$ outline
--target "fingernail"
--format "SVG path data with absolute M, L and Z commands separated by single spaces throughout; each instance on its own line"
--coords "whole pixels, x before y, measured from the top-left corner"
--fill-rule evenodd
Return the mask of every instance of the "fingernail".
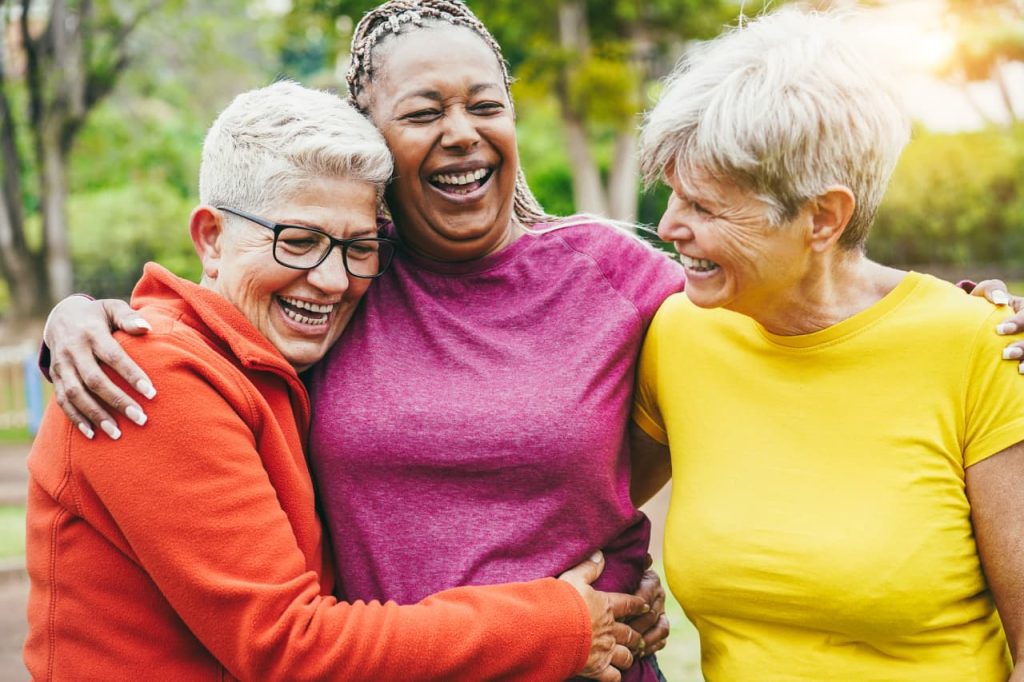
M 88 439 L 93 439 L 95 435 L 94 431 L 85 423 L 79 423 L 77 426 L 81 433 Z
M 1003 350 L 1002 356 L 1004 360 L 1019 359 L 1024 357 L 1024 349 L 1014 346 L 1012 347 L 1008 347 Z
M 136 388 L 142 395 L 148 399 L 152 399 L 156 394 L 156 390 L 148 380 L 141 380 L 136 383 Z
M 995 290 L 990 293 L 990 298 L 991 302 L 997 305 L 1007 305 L 1009 302 L 1009 297 L 1006 291 L 999 290 Z
M 644 614 L 648 613 L 652 610 L 651 609 L 650 605 L 645 603 L 643 606 L 642 613 Z
M 598 551 L 591 555 L 590 560 L 595 563 L 599 563 L 603 560 L 602 552 Z
M 143 318 L 135 318 L 130 322 L 138 329 L 145 329 L 151 331 L 152 327 L 148 321 Z
M 133 422 L 142 427 L 147 421 L 147 416 L 138 408 L 134 406 L 129 406 L 125 411 L 125 415 Z
M 1011 323 L 1002 323 L 996 326 L 997 333 L 1001 335 L 1007 335 L 1015 333 L 1017 328 L 1015 324 Z
M 100 423 L 100 427 L 111 439 L 116 440 L 121 437 L 121 433 L 114 423 L 108 420 L 105 420 Z

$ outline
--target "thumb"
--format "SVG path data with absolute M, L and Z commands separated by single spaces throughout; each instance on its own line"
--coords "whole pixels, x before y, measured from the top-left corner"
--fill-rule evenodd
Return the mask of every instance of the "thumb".
M 139 335 L 149 331 L 153 328 L 148 321 L 140 314 L 123 301 L 117 300 L 103 300 L 102 304 L 108 320 L 113 327 L 130 334 Z
M 590 585 L 599 577 L 604 568 L 604 556 L 599 550 L 590 557 L 574 567 L 562 573 L 558 578 L 576 585 Z

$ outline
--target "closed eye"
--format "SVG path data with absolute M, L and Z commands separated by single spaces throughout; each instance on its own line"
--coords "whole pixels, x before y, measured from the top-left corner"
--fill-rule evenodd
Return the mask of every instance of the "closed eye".
M 402 119 L 414 122 L 430 122 L 437 119 L 442 113 L 436 109 L 425 109 L 412 112 L 403 116 Z
M 504 111 L 505 107 L 502 103 L 489 101 L 477 104 L 471 107 L 471 111 L 474 113 L 484 115 L 493 115 Z

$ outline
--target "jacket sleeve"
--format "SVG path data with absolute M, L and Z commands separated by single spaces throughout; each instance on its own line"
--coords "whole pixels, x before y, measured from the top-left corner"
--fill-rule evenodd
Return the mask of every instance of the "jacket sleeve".
M 70 438 L 78 500 L 102 511 L 119 537 L 110 538 L 143 568 L 195 636 L 236 678 L 269 680 L 408 680 L 565 679 L 584 666 L 590 646 L 590 623 L 585 603 L 571 585 L 551 578 L 525 583 L 452 589 L 432 596 L 417 604 L 343 603 L 322 594 L 317 575 L 308 564 L 256 449 L 254 430 L 195 363 L 174 360 L 174 352 L 151 338 L 146 355 L 139 353 L 148 371 L 161 386 L 158 396 L 147 404 L 149 422 L 142 428 L 126 422 L 120 442 Z

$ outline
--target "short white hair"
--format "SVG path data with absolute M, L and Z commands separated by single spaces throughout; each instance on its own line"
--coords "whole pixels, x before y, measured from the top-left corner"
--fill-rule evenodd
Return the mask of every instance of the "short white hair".
M 660 102 L 647 114 L 641 137 L 641 166 L 646 182 L 652 183 L 673 169 L 681 182 L 697 173 L 719 180 L 725 179 L 754 194 L 769 206 L 771 220 L 777 224 L 793 218 L 804 204 L 835 184 L 849 187 L 856 199 L 855 210 L 839 244 L 847 250 L 862 247 L 896 162 L 910 135 L 909 121 L 892 92 L 883 69 L 850 38 L 849 14 L 817 13 L 785 8 L 730 30 L 686 55 L 667 81 Z
M 211 125 L 204 142 L 199 177 L 200 202 L 214 206 L 226 206 L 255 212 L 264 211 L 292 196 L 311 180 L 322 177 L 362 181 L 377 186 L 379 198 L 392 173 L 392 157 L 381 134 L 365 117 L 336 95 L 304 87 L 292 81 L 280 81 L 269 86 L 239 94 Z

